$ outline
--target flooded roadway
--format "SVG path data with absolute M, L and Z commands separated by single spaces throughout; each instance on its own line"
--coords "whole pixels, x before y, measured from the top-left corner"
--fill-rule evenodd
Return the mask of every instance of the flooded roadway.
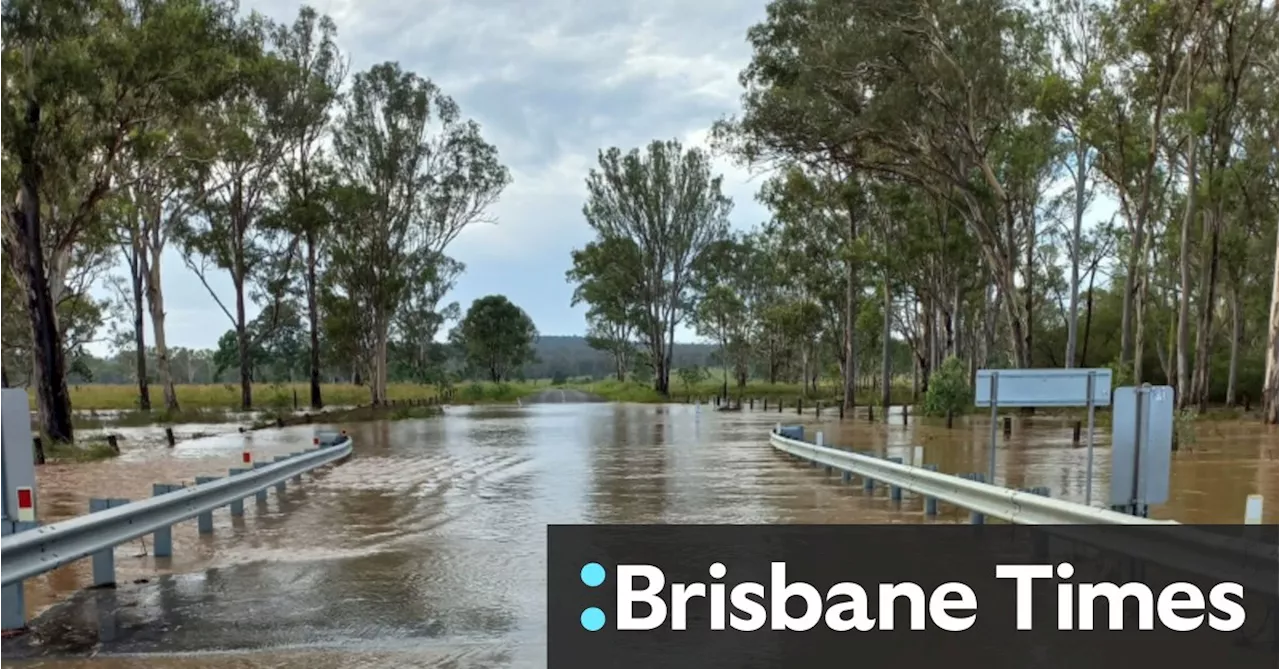
M 952 430 L 891 419 L 888 425 L 772 412 L 718 412 L 686 405 L 545 404 L 525 407 L 450 408 L 443 418 L 347 426 L 356 442 L 354 457 L 259 507 L 250 499 L 242 520 L 218 511 L 213 536 L 198 536 L 192 522 L 174 529 L 174 559 L 151 558 L 145 541 L 116 550 L 118 590 L 79 591 L 89 581 L 87 559 L 28 582 L 27 595 L 31 615 L 54 605 L 27 638 L 5 648 L 32 658 L 13 666 L 68 667 L 545 667 L 545 526 L 549 523 L 912 523 L 924 521 L 919 500 L 909 498 L 900 505 L 785 458 L 768 447 L 766 430 L 779 420 L 825 431 L 826 443 L 886 451 L 951 472 L 986 471 L 988 429 L 981 417 Z M 167 450 L 142 440 L 113 462 L 41 468 L 41 522 L 84 513 L 90 496 L 144 497 L 153 482 L 177 482 L 235 467 L 242 447 L 248 443 L 260 460 L 309 446 L 310 428 L 289 429 L 197 439 Z M 1204 423 L 1174 458 L 1171 503 L 1154 509 L 1152 515 L 1190 522 L 1241 522 L 1245 495 L 1264 494 L 1267 524 L 1277 522 L 1276 430 L 1246 423 Z M 1044 418 L 1016 424 L 998 452 L 997 479 L 1017 487 L 1048 486 L 1055 497 L 1083 497 L 1085 448 L 1072 448 L 1069 424 Z M 1098 431 L 1094 493 L 1107 489 L 1108 438 Z M 961 518 L 944 510 L 941 523 Z

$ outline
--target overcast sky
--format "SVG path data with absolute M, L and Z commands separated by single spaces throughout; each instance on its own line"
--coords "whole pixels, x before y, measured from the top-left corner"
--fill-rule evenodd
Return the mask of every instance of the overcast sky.
M 398 61 L 402 66 L 434 81 L 460 104 L 463 114 L 480 122 L 484 137 L 496 146 L 514 178 L 491 213 L 497 223 L 466 229 L 447 251 L 467 266 L 446 301 L 458 301 L 464 309 L 475 299 L 493 293 L 504 294 L 530 314 L 542 335 L 580 334 L 585 330 L 584 307 L 570 308 L 572 288 L 564 279 L 572 251 L 593 237 L 580 212 L 585 196 L 584 179 L 600 148 L 641 146 L 651 140 L 676 138 L 688 144 L 702 144 L 713 121 L 738 109 L 738 73 L 750 59 L 745 30 L 764 17 L 764 3 L 740 0 L 406 0 L 319 0 L 311 5 L 335 19 L 339 42 L 355 73 L 383 61 Z M 176 252 L 170 252 L 163 265 L 170 346 L 211 347 L 232 324 Z M 720 161 L 727 192 L 736 201 L 731 217 L 734 227 L 749 228 L 767 217 L 753 197 L 761 179 Z M 279 21 L 292 21 L 300 5 L 282 0 L 241 0 L 244 11 L 257 10 Z M 230 308 L 235 297 L 225 273 L 211 283 Z M 103 343 L 92 348 L 101 355 L 110 349 Z

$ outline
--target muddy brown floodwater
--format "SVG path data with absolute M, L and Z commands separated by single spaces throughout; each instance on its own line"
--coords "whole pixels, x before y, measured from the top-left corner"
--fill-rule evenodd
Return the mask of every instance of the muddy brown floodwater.
M 591 403 L 450 409 L 440 418 L 348 426 L 356 444 L 353 457 L 258 507 L 251 499 L 241 520 L 218 511 L 213 536 L 198 536 L 193 522 L 176 527 L 173 559 L 149 558 L 148 539 L 117 549 L 117 590 L 87 591 L 87 559 L 26 583 L 29 614 L 44 613 L 27 636 L 6 642 L 6 660 L 32 667 L 450 667 L 545 667 L 545 525 L 553 523 L 923 523 L 919 499 L 897 504 L 779 455 L 768 446 L 767 430 L 777 421 L 823 430 L 828 444 L 879 450 L 953 473 L 986 471 L 987 425 L 981 418 L 955 426 L 903 424 L 896 409 L 887 424 L 761 411 L 715 412 L 706 407 Z M 309 427 L 202 438 L 166 450 L 142 440 L 116 461 L 40 469 L 41 520 L 46 523 L 85 512 L 91 496 L 138 497 L 149 495 L 152 482 L 180 482 L 235 466 L 245 445 L 261 460 L 309 446 Z M 1264 494 L 1267 524 L 1277 522 L 1276 429 L 1245 423 L 1204 423 L 1173 457 L 1173 499 L 1152 515 L 1192 523 L 1239 523 L 1248 494 Z M 1070 425 L 1059 419 L 1018 420 L 998 450 L 997 479 L 1015 487 L 1048 486 L 1055 497 L 1083 500 L 1085 449 L 1072 446 Z M 1094 490 L 1105 491 L 1108 474 L 1108 435 L 1098 430 Z M 936 522 L 956 522 L 960 514 L 945 510 Z

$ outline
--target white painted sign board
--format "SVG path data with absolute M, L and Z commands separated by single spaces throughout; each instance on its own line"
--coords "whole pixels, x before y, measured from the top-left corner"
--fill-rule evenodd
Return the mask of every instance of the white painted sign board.
M 992 376 L 998 374 L 996 389 L 998 407 L 1083 407 L 1088 405 L 1088 381 L 1090 373 L 1094 374 L 1093 405 L 1097 407 L 1111 405 L 1112 371 L 1107 368 L 1089 369 L 1022 369 L 980 370 L 976 373 L 974 398 L 976 407 L 990 407 Z

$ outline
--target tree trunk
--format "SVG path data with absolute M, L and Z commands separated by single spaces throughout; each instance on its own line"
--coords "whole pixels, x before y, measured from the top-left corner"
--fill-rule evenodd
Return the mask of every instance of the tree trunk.
M 1199 328 L 1196 335 L 1196 355 L 1193 388 L 1199 412 L 1203 413 L 1207 411 L 1210 369 L 1209 365 L 1216 289 L 1219 250 L 1221 205 L 1217 203 L 1212 210 L 1206 212 L 1204 223 L 1204 242 L 1201 284 L 1202 294 L 1199 318 Z
M 1242 311 L 1243 307 L 1239 289 L 1232 288 L 1230 305 L 1232 323 L 1231 334 L 1229 365 L 1225 401 L 1227 407 L 1234 407 L 1236 403 L 1239 348 L 1243 335 L 1243 316 Z
M 1080 250 L 1082 238 L 1082 228 L 1083 216 L 1086 204 L 1088 146 L 1077 137 L 1075 149 L 1075 196 L 1073 225 L 1070 249 L 1071 262 L 1069 291 L 1068 328 L 1064 367 L 1073 369 L 1076 365 L 1076 358 L 1078 334 L 1078 321 L 1080 266 Z
M 307 301 L 310 348 L 309 353 L 309 372 L 310 404 L 312 408 L 318 410 L 323 408 L 321 389 L 320 352 L 319 332 L 320 328 L 317 292 L 317 269 L 318 258 L 316 232 L 309 228 L 307 234 L 306 297 Z
M 175 389 L 171 361 L 167 347 L 165 328 L 166 317 L 162 287 L 160 265 L 160 251 L 152 251 L 151 258 L 147 258 L 148 266 L 143 275 L 147 277 L 146 286 L 148 302 L 153 329 L 153 343 L 156 353 L 156 367 L 164 398 L 166 410 L 176 412 L 180 408 Z M 190 370 L 190 361 L 187 366 Z
M 892 363 L 891 357 L 892 313 L 892 296 L 890 288 L 889 272 L 885 270 L 883 284 L 883 315 L 882 338 L 881 385 L 881 404 L 886 414 L 891 402 Z
M 1262 390 L 1263 404 L 1262 419 L 1269 424 L 1276 424 L 1280 418 L 1280 355 L 1280 244 L 1276 246 L 1273 273 L 1273 282 L 1268 321 L 1267 347 L 1265 352 L 1264 383 Z
M 1181 409 L 1187 407 L 1191 398 L 1190 363 L 1190 343 L 1189 320 L 1191 284 L 1190 259 L 1190 230 L 1196 210 L 1197 179 L 1196 160 L 1198 149 L 1197 138 L 1190 133 L 1187 138 L 1188 144 L 1187 172 L 1189 185 L 1179 242 L 1179 268 L 1180 290 L 1178 303 L 1176 353 L 1176 366 L 1177 376 L 1174 384 L 1177 407 Z
M 143 279 L 139 265 L 142 261 L 140 248 L 135 241 L 132 251 L 135 255 L 132 265 L 130 281 L 132 293 L 135 354 L 135 372 L 137 379 L 139 398 L 139 410 L 144 411 L 150 411 L 151 406 L 147 373 L 143 302 Z
M 26 304 L 32 335 L 32 356 L 39 374 L 34 379 L 42 433 L 54 442 L 70 442 L 74 440 L 74 430 L 71 420 L 71 405 L 65 377 L 65 355 L 45 267 L 39 194 L 42 177 L 35 153 L 34 142 L 40 131 L 41 107 L 34 99 L 27 99 L 23 122 L 26 128 L 15 148 L 19 166 L 18 201 L 8 209 L 14 232 L 8 255 L 17 275 L 22 277 L 26 294 Z
M 236 296 L 236 329 L 241 390 L 241 409 L 249 412 L 252 408 L 252 382 L 250 348 L 250 343 L 246 323 L 243 275 L 242 271 L 237 271 L 233 278 Z

